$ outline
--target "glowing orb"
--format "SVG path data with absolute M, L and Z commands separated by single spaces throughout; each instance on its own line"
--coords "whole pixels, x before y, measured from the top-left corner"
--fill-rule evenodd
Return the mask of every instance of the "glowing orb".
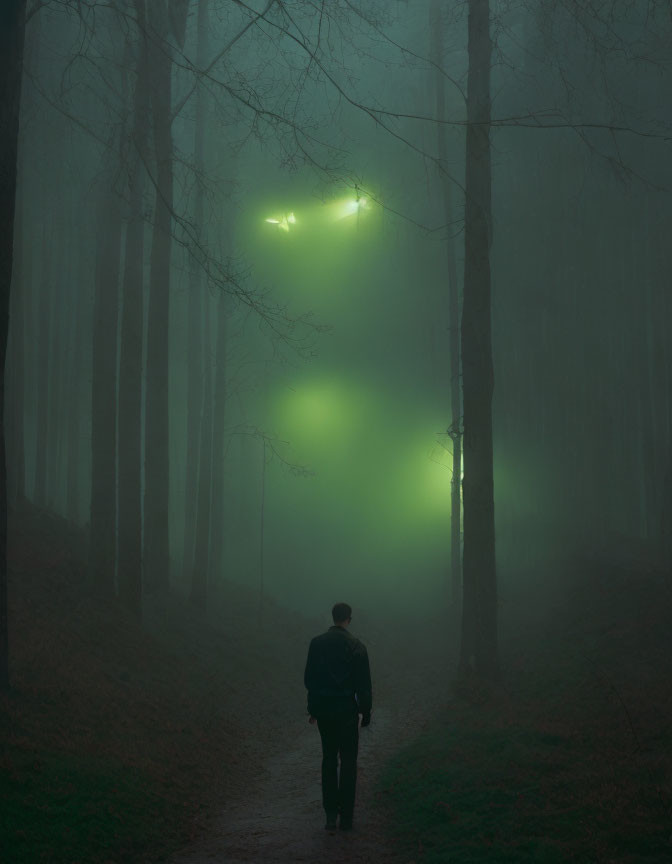
M 298 222 L 293 212 L 290 212 L 284 215 L 280 218 L 273 217 L 265 219 L 265 222 L 270 224 L 277 225 L 278 229 L 288 233 L 290 225 L 294 225 Z
M 344 200 L 338 201 L 331 205 L 334 219 L 338 221 L 360 213 L 361 212 L 369 209 L 369 202 L 367 197 L 357 197 L 355 198 L 348 198 Z

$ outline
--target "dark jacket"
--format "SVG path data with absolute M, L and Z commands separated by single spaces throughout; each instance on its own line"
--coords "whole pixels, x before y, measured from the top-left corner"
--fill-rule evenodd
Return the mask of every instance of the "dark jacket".
M 372 699 L 372 689 L 367 648 L 345 629 L 339 626 L 332 626 L 327 632 L 311 640 L 303 681 L 308 691 L 308 712 L 315 717 L 338 714 L 360 713 L 366 716 L 371 713 Z

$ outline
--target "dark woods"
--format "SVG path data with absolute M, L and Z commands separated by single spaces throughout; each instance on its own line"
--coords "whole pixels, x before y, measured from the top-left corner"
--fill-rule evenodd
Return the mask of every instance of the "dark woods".
M 306 768 L 303 666 L 307 644 L 336 600 L 353 604 L 353 627 L 372 655 L 375 741 L 361 796 L 382 814 L 361 853 L 376 859 L 519 861 L 609 860 L 658 862 L 669 858 L 669 608 L 672 579 L 672 384 L 671 199 L 672 16 L 668 0 L 351 2 L 187 0 L 5 0 L 0 7 L 0 693 L 1 704 L 0 845 L 6 825 L 14 860 L 153 860 L 193 838 L 195 818 L 235 801 L 240 815 L 264 802 L 278 818 L 265 833 L 244 819 L 226 842 L 253 861 L 268 836 L 282 849 L 309 835 L 282 803 L 285 780 Z M 307 845 L 297 858 L 326 861 L 320 847 Z
M 12 311 L 6 407 L 10 505 L 53 511 L 85 531 L 88 587 L 141 622 L 144 604 L 174 595 L 204 612 L 229 581 L 244 584 L 257 594 L 260 623 L 268 596 L 286 596 L 300 608 L 312 608 L 323 589 L 314 569 L 335 585 L 354 560 L 370 577 L 347 576 L 369 599 L 399 591 L 421 610 L 440 608 L 461 638 L 459 676 L 499 679 L 498 613 L 501 597 L 565 551 L 642 555 L 656 571 L 670 563 L 670 296 L 667 285 L 669 59 L 663 41 L 672 24 L 665 4 L 648 2 L 646 13 L 614 4 L 573 4 L 427 3 L 421 18 L 401 4 L 234 4 L 118 0 L 104 4 L 52 3 L 4 4 L 2 39 L 2 295 Z M 7 591 L 2 589 L 3 681 L 7 683 Z
M 0 15 L 0 391 L 0 687 L 5 688 L 9 685 L 7 584 L 7 491 L 5 413 L 5 373 L 10 301 L 10 287 L 12 279 L 17 175 L 17 151 L 22 80 L 25 15 L 25 2 L 15 2 L 4 3 Z

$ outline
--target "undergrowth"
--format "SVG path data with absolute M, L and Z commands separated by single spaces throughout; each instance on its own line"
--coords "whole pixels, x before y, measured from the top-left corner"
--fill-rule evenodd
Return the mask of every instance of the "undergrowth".
M 15 746 L 4 755 L 0 772 L 0 859 L 9 864 L 48 862 L 52 864 L 94 864 L 98 862 L 158 860 L 177 846 L 179 836 L 164 829 L 170 818 L 168 801 L 154 780 L 140 772 L 120 768 L 119 764 L 80 758 L 68 753 L 29 751 Z
M 672 860 L 672 751 L 672 664 L 669 591 L 661 582 L 645 579 L 621 586 L 603 578 L 596 585 L 587 579 L 544 616 L 525 620 L 519 614 L 505 626 L 502 682 L 483 694 L 462 690 L 431 729 L 389 761 L 380 781 L 379 795 L 387 802 L 392 831 L 411 861 L 427 864 L 526 864 L 560 864 L 564 862 L 615 864 L 661 864 Z

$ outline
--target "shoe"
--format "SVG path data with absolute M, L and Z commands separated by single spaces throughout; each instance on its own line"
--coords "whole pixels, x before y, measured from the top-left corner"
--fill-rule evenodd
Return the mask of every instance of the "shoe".
M 326 819 L 325 830 L 337 830 L 337 813 L 327 813 Z

